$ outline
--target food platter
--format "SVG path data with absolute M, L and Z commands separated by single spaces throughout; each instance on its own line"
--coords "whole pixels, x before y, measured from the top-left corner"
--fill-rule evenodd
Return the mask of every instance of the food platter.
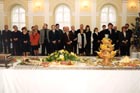
M 11 60 L 15 60 L 14 59 L 11 55 L 12 54 L 0 54 L 0 64 L 4 64 L 6 68 L 8 68 L 10 63 L 13 61 Z
M 107 64 L 105 64 L 102 58 L 97 56 L 98 57 L 88 56 L 90 57 L 84 56 L 78 56 L 71 52 L 70 54 L 68 51 L 64 50 L 60 50 L 53 53 L 48 56 L 44 57 L 39 56 L 35 56 L 29 57 L 31 56 L 25 57 L 21 57 L 17 58 L 18 61 L 14 63 L 14 68 L 18 67 L 27 68 L 25 67 L 31 68 L 52 69 L 70 69 L 140 69 L 140 59 L 134 58 L 133 59 L 127 56 L 123 57 L 115 57 L 109 60 L 108 60 Z

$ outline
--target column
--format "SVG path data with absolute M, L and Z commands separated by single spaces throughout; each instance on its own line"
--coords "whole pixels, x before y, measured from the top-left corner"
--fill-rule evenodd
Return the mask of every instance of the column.
M 140 0 L 138 0 L 138 12 L 140 12 Z
M 95 29 L 93 28 L 96 27 L 96 19 L 97 13 L 96 9 L 97 5 L 96 0 L 91 0 L 92 4 L 91 5 L 91 29 Z M 93 38 L 91 36 L 91 54 L 93 54 L 93 52 L 92 49 L 93 51 L 93 46 L 92 41 L 93 43 Z
M 96 0 L 91 0 L 92 3 L 91 8 L 91 20 L 92 18 L 91 23 L 91 28 L 97 27 L 96 26 L 96 20 L 97 12 L 96 14 L 97 10 L 96 12 L 97 3 L 96 5 Z
M 28 28 L 32 28 L 30 27 L 33 26 L 33 4 L 32 0 L 28 0 Z
M 3 0 L 0 0 L 0 30 L 2 30 L 4 26 L 4 4 Z
M 126 24 L 125 23 L 127 22 L 127 5 L 128 1 L 126 0 L 122 0 L 122 26 Z
M 80 22 L 80 0 L 75 0 L 75 28 L 79 28 Z
M 49 11 L 49 0 L 45 0 L 45 2 L 44 7 L 45 7 L 44 11 L 45 23 L 48 23 L 46 24 L 50 25 L 49 22 L 49 16 L 50 18 Z

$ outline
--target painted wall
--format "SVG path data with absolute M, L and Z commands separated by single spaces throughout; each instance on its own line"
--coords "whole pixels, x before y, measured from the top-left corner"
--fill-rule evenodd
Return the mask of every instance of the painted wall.
M 109 4 L 114 6 L 117 12 L 117 25 L 119 29 L 121 28 L 123 20 L 124 21 L 128 23 L 134 23 L 135 19 L 135 18 L 140 10 L 140 0 L 11 0 L 0 0 L 0 6 L 3 5 L 3 9 L 2 7 L 0 7 L 0 11 L 2 8 L 3 10 L 4 16 L 0 15 L 0 22 L 1 27 L 0 29 L 2 29 L 4 24 L 9 24 L 7 25 L 11 26 L 11 12 L 12 8 L 16 5 L 21 5 L 26 11 L 26 25 L 29 29 L 31 25 L 35 25 L 35 24 L 39 25 L 39 27 L 41 30 L 43 23 L 48 23 L 50 27 L 50 25 L 55 24 L 55 18 L 54 14 L 55 10 L 59 5 L 64 4 L 68 6 L 70 8 L 71 12 L 71 25 L 77 25 L 77 29 L 79 25 L 83 23 L 85 25 L 89 25 L 93 28 L 90 29 L 92 29 L 95 27 L 100 27 L 100 12 L 103 6 L 107 5 Z M 122 3 L 127 3 L 126 6 L 127 4 L 126 14 L 124 15 L 122 15 L 123 10 L 122 10 L 124 6 L 123 5 Z M 123 19 L 123 16 L 126 16 L 126 20 Z M 94 8 L 96 10 L 93 12 Z M 2 20 L 5 22 L 1 22 Z M 133 6 L 135 7 L 132 7 Z M 5 19 L 2 19 L 3 18 Z

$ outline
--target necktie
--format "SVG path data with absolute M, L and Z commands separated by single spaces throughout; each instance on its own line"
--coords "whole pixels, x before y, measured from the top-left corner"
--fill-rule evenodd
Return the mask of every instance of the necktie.
M 69 32 L 67 32 L 68 41 L 70 41 L 69 34 Z
M 47 30 L 47 39 L 49 43 L 49 32 Z
M 45 28 L 45 40 L 47 36 L 46 33 L 47 33 Z

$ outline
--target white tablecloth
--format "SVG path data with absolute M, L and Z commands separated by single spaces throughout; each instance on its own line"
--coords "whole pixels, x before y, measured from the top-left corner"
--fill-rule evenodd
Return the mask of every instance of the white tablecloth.
M 7 69 L 3 69 L 5 70 L 0 70 L 0 93 L 140 93 L 140 70 L 21 70 Z

